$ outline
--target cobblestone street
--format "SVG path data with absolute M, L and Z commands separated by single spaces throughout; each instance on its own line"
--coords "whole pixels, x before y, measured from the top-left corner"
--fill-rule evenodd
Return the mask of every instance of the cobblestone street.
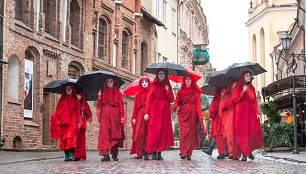
M 27 161 L 0 165 L 0 173 L 306 173 L 306 165 L 279 159 L 273 159 L 268 157 L 264 157 L 260 154 L 255 155 L 256 159 L 253 161 L 244 162 L 240 161 L 224 160 L 216 160 L 217 153 L 216 149 L 211 157 L 205 155 L 202 151 L 198 150 L 194 151 L 191 161 L 183 160 L 179 159 L 179 151 L 175 150 L 163 152 L 164 161 L 150 161 L 138 160 L 132 159 L 136 156 L 130 156 L 128 151 L 120 151 L 119 154 L 120 161 L 116 162 L 112 161 L 108 162 L 100 162 L 100 157 L 96 151 L 89 151 L 87 154 L 89 160 L 76 162 L 64 162 L 62 158 L 58 158 L 32 161 Z

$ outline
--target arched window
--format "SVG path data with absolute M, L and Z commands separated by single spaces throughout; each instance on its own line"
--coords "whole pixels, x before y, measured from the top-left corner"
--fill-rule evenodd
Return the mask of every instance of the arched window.
M 84 73 L 84 69 L 82 65 L 80 63 L 76 62 L 70 62 L 68 66 L 68 74 L 69 78 L 77 79 L 81 77 L 80 76 Z
M 17 58 L 16 58 L 12 56 L 12 57 L 9 58 L 8 63 L 8 97 L 16 101 L 18 101 L 19 82 L 19 67 L 18 63 Z
M 260 62 L 262 67 L 265 68 L 266 68 L 265 65 L 266 60 L 265 57 L 265 34 L 263 28 L 262 28 L 260 32 L 260 52 L 261 62 Z M 262 85 L 266 86 L 264 85 L 266 85 L 265 82 L 266 82 L 265 79 L 265 72 L 262 76 L 262 80 L 261 81 Z
M 129 46 L 129 36 L 127 32 L 125 31 L 123 31 L 122 34 L 122 66 L 123 68 L 127 68 L 128 64 L 128 56 L 129 54 L 128 52 L 129 48 L 128 50 Z
M 72 0 L 70 4 L 70 20 L 69 20 L 71 28 L 71 43 L 75 46 L 80 48 L 81 46 L 80 39 L 81 35 L 80 34 L 81 30 L 80 23 L 80 7 L 77 1 L 78 0 Z
M 23 12 L 22 8 L 23 10 L 23 5 L 21 0 L 15 0 L 15 18 L 19 20 L 22 20 L 22 10 Z
M 256 37 L 254 33 L 253 38 L 252 44 L 253 54 L 253 62 L 257 62 L 257 52 Z
M 107 34 L 107 24 L 103 19 L 99 19 L 99 28 L 98 45 L 98 57 L 103 60 L 105 59 L 106 50 Z
M 146 43 L 147 42 L 142 42 L 141 45 L 141 75 L 143 76 L 144 71 L 147 67 L 148 63 L 148 47 Z
M 34 56 L 32 51 L 28 50 L 26 50 L 25 53 L 25 60 L 24 79 L 24 117 L 31 118 L 33 118 L 34 102 L 33 103 L 34 91 Z

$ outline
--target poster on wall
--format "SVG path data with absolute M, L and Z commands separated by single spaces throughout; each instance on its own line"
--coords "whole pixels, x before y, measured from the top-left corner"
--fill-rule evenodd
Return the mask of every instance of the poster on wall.
M 29 118 L 33 118 L 33 61 L 31 60 L 25 59 L 25 63 L 24 88 L 24 117 Z

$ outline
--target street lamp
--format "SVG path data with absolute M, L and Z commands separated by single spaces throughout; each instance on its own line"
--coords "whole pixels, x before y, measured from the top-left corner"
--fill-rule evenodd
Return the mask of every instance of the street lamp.
M 297 123 L 296 106 L 296 102 L 295 85 L 295 71 L 297 67 L 297 64 L 295 58 L 301 59 L 301 60 L 305 61 L 305 58 L 303 59 L 300 58 L 305 56 L 305 54 L 296 54 L 292 53 L 292 67 L 291 65 L 293 75 L 292 76 L 293 99 L 293 113 L 294 117 L 293 121 L 294 127 L 294 149 L 293 154 L 299 154 L 299 152 L 297 148 Z M 292 39 L 290 37 L 287 31 L 283 34 L 283 35 L 281 39 L 282 48 L 286 53 L 286 55 L 288 50 L 289 50 L 291 42 Z

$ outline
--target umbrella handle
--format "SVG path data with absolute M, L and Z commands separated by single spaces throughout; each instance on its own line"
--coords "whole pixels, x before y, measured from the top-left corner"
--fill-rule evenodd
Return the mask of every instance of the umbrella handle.
M 81 120 L 83 120 L 84 112 L 82 109 Z

